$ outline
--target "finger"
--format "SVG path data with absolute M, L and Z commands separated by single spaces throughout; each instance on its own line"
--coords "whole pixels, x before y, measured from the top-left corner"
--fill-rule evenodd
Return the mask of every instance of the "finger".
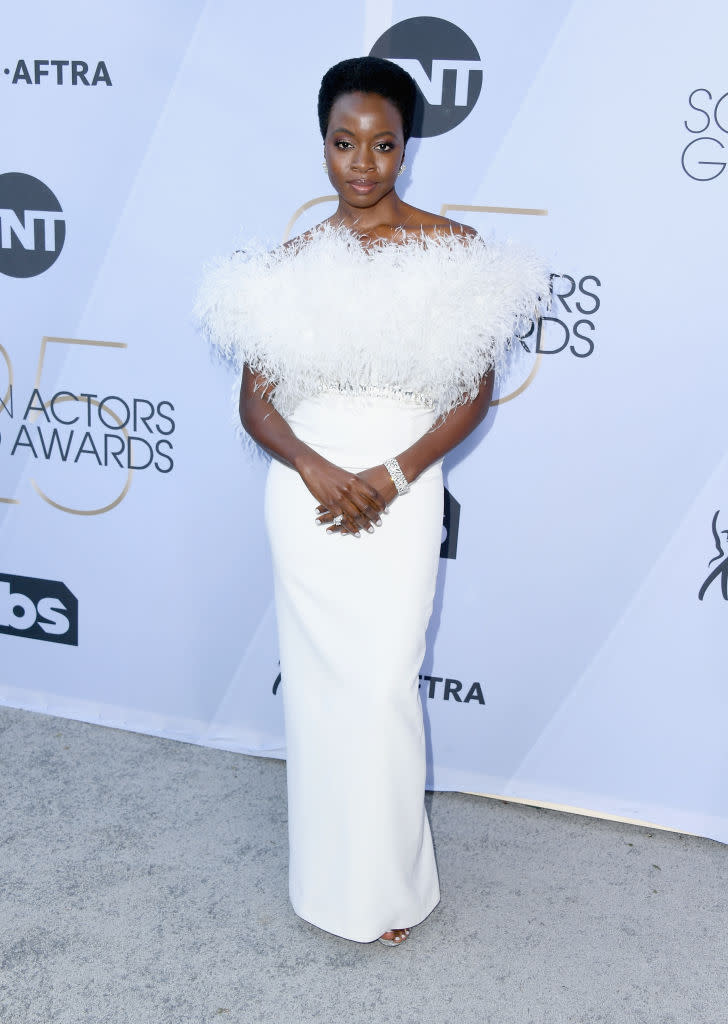
M 354 517 L 346 517 L 343 524 L 346 528 L 348 532 L 353 532 L 357 537 L 362 532 L 375 533 L 375 527 L 370 519 L 362 516 Z M 375 521 L 376 525 L 381 525 L 381 520 Z
M 354 532 L 366 531 L 374 529 L 372 522 L 369 517 L 360 513 L 356 513 L 346 517 L 345 522 L 349 531 L 353 528 Z
M 364 510 L 358 513 L 354 511 L 349 515 L 349 519 L 357 526 L 359 530 L 366 529 L 369 535 L 374 533 L 374 526 L 382 526 L 382 514 L 388 512 L 386 508 L 382 509 L 381 515 L 378 509 L 370 505 Z M 334 521 L 336 517 L 337 513 L 333 512 L 324 505 L 318 507 L 323 510 L 316 518 L 316 522 L 325 525 Z M 351 505 L 352 510 L 356 509 L 356 505 Z
M 377 509 L 369 504 L 364 507 L 360 507 L 358 503 L 352 499 L 345 499 L 341 500 L 342 511 L 352 522 L 356 523 L 359 529 L 368 530 L 379 518 L 379 513 Z M 370 508 L 370 512 L 366 512 L 366 508 Z
M 367 508 L 372 508 L 378 513 L 386 507 L 386 502 L 376 489 L 371 486 L 368 482 L 354 475 L 349 482 L 342 496 L 342 501 L 350 501 L 360 512 Z
M 358 538 L 361 534 L 361 530 L 355 519 L 345 514 L 342 522 L 338 523 L 333 523 L 327 527 L 327 533 L 339 533 L 344 535 L 348 534 Z
M 344 532 L 352 535 L 358 538 L 360 535 L 362 527 L 360 525 L 357 518 L 345 515 L 345 517 L 341 526 L 343 528 L 341 532 Z
M 316 522 L 321 525 L 331 523 L 336 517 L 337 513 L 321 503 L 316 510 L 318 514 L 316 517 Z M 358 525 L 360 529 L 368 529 L 370 525 L 370 518 L 362 516 L 357 510 L 357 506 L 353 503 L 351 506 L 352 512 L 351 519 Z M 378 515 L 375 509 L 372 509 L 372 515 Z
M 377 526 L 381 526 L 381 513 L 379 509 L 372 505 L 364 505 L 363 510 L 371 522 L 372 522 Z M 380 510 L 384 512 L 384 509 Z
M 355 521 L 359 530 L 371 533 L 375 533 L 375 521 L 373 521 L 367 517 L 359 516 Z
M 324 525 L 327 533 L 345 533 L 350 532 L 345 525 L 343 514 L 331 510 L 327 510 L 316 518 L 317 525 Z M 354 524 L 349 520 L 350 526 Z
M 380 511 L 378 507 L 367 499 L 361 498 L 356 499 L 352 497 L 351 501 L 354 511 L 352 516 L 359 524 L 363 528 L 367 528 L 370 524 L 375 522 L 380 519 Z
M 365 522 L 374 523 L 379 519 L 385 506 L 380 506 L 374 502 L 364 498 L 350 498 L 350 506 L 346 504 L 342 500 L 342 509 L 351 514 L 353 518 L 359 519 L 363 526 Z
M 366 504 L 374 507 L 381 512 L 386 506 L 386 502 L 379 492 L 367 482 L 360 479 L 359 483 L 362 495 Z

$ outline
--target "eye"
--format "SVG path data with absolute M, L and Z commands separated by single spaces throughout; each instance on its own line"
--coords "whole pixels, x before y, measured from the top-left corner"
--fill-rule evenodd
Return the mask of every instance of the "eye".
M 392 142 L 385 141 L 378 144 L 375 148 L 383 152 L 388 152 L 395 148 Z
M 352 144 L 347 140 L 343 139 L 339 139 L 334 142 L 334 147 L 341 150 L 352 148 Z

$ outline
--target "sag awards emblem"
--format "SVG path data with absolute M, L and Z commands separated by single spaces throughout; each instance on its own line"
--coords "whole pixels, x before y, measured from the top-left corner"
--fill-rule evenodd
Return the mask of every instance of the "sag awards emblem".
M 710 570 L 699 591 L 699 600 L 703 600 L 706 593 L 710 586 L 719 579 L 721 592 L 724 599 L 728 601 L 728 556 L 724 546 L 726 542 L 721 540 L 721 533 L 728 541 L 728 530 L 718 530 L 718 518 L 721 510 L 717 510 L 714 515 L 711 526 L 715 547 L 718 553 L 708 563 Z
M 728 131 L 728 92 L 724 92 L 718 99 L 714 100 L 713 94 L 708 89 L 699 88 L 692 91 L 688 99 L 689 106 L 696 113 L 683 122 L 685 128 L 692 137 L 684 147 L 681 160 L 683 169 L 687 176 L 696 181 L 704 182 L 713 180 L 721 176 L 728 164 L 725 141 Z

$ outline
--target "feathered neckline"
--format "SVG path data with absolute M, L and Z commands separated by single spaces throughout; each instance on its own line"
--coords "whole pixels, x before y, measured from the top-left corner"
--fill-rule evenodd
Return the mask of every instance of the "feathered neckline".
M 515 334 L 525 334 L 540 299 L 549 295 L 549 278 L 542 260 L 519 246 L 446 231 L 413 231 L 397 242 L 385 237 L 366 249 L 351 228 L 325 223 L 274 250 L 263 250 L 254 244 L 208 271 L 198 296 L 197 315 L 220 352 L 240 370 L 247 363 L 276 385 L 268 399 L 286 417 L 302 399 L 329 389 L 385 388 L 397 393 L 416 394 L 440 416 L 476 393 L 483 375 L 493 368 L 498 377 L 505 372 L 519 346 L 509 344 Z
M 429 232 L 423 227 L 410 229 L 398 228 L 393 230 L 402 234 L 401 240 L 387 237 L 370 237 L 366 231 L 359 232 L 343 224 L 335 224 L 325 220 L 308 231 L 288 241 L 273 252 L 288 252 L 297 255 L 311 250 L 330 241 L 340 241 L 346 244 L 347 248 L 358 248 L 365 257 L 374 258 L 380 253 L 389 253 L 414 249 L 466 247 L 474 243 L 483 242 L 479 235 L 473 236 L 454 231 L 452 228 Z M 365 238 L 370 240 L 365 245 L 361 240 Z

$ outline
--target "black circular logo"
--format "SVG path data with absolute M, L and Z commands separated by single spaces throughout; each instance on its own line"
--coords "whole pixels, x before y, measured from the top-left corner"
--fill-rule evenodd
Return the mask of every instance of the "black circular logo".
M 441 135 L 459 125 L 473 109 L 479 97 L 483 79 L 482 62 L 475 44 L 465 32 L 451 22 L 435 17 L 424 16 L 407 19 L 391 27 L 374 44 L 370 55 L 389 59 L 401 66 L 415 79 L 419 93 L 412 136 L 419 138 Z
M 65 222 L 61 205 L 51 190 L 41 181 L 30 175 L 14 172 L 0 174 L 0 273 L 17 278 L 26 278 L 36 276 L 47 270 L 58 258 L 65 242 Z

